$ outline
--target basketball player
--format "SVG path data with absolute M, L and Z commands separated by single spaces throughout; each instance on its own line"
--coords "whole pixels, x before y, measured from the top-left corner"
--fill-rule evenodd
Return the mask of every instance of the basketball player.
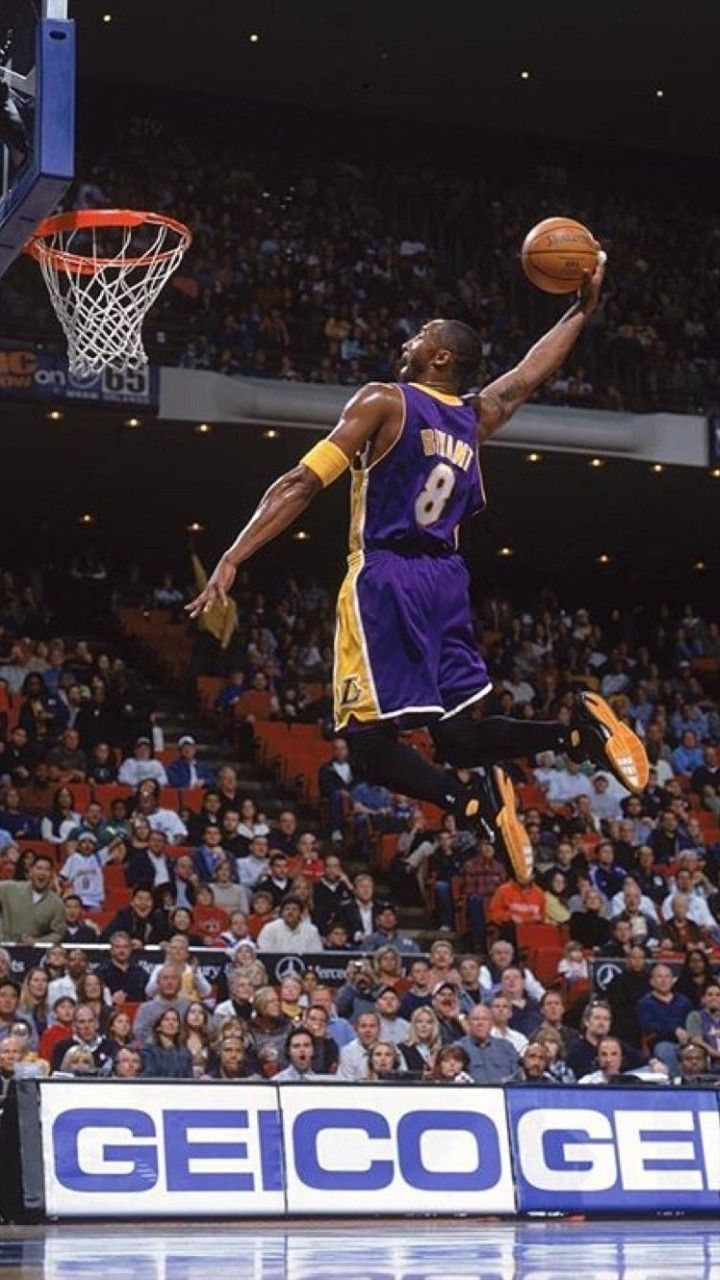
M 574 304 L 513 369 L 476 394 L 461 396 L 475 382 L 481 354 L 479 337 L 469 326 L 454 320 L 433 319 L 403 346 L 399 384 L 366 384 L 347 402 L 336 428 L 268 489 L 248 523 L 219 561 L 204 590 L 186 607 L 194 618 L 218 602 L 225 604 L 239 565 L 294 521 L 322 489 L 351 467 L 352 494 L 349 569 L 338 598 L 334 681 L 336 729 L 347 736 L 356 766 L 369 779 L 462 816 L 481 820 L 507 855 L 517 879 L 524 884 L 532 876 L 532 850 L 516 810 L 512 785 L 500 762 L 551 750 L 610 769 L 627 789 L 640 792 L 647 782 L 648 764 L 641 742 L 596 694 L 579 695 L 570 725 L 496 717 L 477 718 L 478 705 L 491 688 L 487 669 L 474 644 L 468 592 L 469 573 L 457 549 L 458 525 L 486 505 L 477 451 L 566 359 L 596 305 L 604 273 L 604 254 L 593 274 L 587 274 Z M 398 728 L 427 723 L 439 758 L 456 768 L 486 767 L 484 778 L 475 775 L 469 788 L 398 740 Z

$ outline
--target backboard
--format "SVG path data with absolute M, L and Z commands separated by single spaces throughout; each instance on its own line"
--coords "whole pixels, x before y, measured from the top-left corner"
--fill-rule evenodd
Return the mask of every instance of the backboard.
M 27 0 L 0 0 L 0 277 L 22 250 L 34 228 L 55 209 L 74 175 L 75 74 L 75 44 L 74 23 L 67 19 L 67 0 L 40 0 Z

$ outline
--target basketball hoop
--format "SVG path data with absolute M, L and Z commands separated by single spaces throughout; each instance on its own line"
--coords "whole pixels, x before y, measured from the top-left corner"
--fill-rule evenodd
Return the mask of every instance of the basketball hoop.
M 51 216 L 39 224 L 24 250 L 38 261 L 50 295 L 51 302 L 68 341 L 68 366 L 76 376 L 93 376 L 107 368 L 123 372 L 139 369 L 148 363 L 142 340 L 142 326 L 146 315 L 191 243 L 192 234 L 183 223 L 156 213 L 104 209 L 72 211 Z

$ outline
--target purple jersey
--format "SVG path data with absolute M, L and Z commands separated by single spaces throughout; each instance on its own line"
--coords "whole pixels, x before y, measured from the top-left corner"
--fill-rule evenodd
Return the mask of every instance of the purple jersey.
M 379 549 L 455 550 L 459 523 L 486 506 L 477 453 L 478 425 L 474 408 L 459 398 L 413 384 L 398 384 L 404 400 L 404 418 L 399 438 L 383 457 L 368 466 L 364 458 L 352 471 L 351 551 Z

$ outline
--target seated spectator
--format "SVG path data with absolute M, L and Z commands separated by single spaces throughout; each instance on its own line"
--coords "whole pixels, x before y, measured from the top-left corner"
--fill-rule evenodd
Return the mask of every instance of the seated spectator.
M 316 926 L 308 919 L 303 919 L 303 904 L 295 895 L 288 895 L 283 901 L 280 908 L 280 918 L 265 925 L 258 936 L 258 946 L 261 951 L 278 952 L 297 954 L 322 951 L 322 940 Z
M 642 844 L 637 848 L 634 868 L 632 873 L 641 890 L 642 895 L 650 900 L 657 907 L 667 898 L 668 888 L 667 880 L 655 866 L 655 855 L 653 850 L 648 844 Z
M 687 730 L 682 733 L 680 744 L 671 752 L 670 759 L 674 772 L 681 775 L 692 775 L 694 771 L 700 769 L 704 762 L 703 750 L 698 741 L 696 733 L 691 730 Z
M 78 731 L 74 728 L 67 727 L 62 734 L 59 743 L 47 753 L 46 760 L 49 767 L 57 769 L 60 780 L 63 784 L 72 783 L 81 783 L 86 781 L 87 771 L 88 766 L 86 752 L 79 746 L 80 740 Z
M 289 859 L 285 853 L 275 852 L 269 856 L 268 872 L 256 881 L 255 888 L 264 890 L 272 896 L 274 908 L 278 908 L 290 890 L 290 878 L 288 872 Z
M 505 1040 L 492 1036 L 492 1017 L 490 1011 L 483 1005 L 476 1005 L 467 1017 L 467 1034 L 458 1040 L 457 1044 L 465 1051 L 469 1058 L 468 1072 L 475 1083 L 490 1084 L 501 1084 L 519 1078 L 519 1060 L 515 1049 Z
M 672 970 L 665 964 L 659 963 L 654 965 L 650 973 L 650 991 L 639 999 L 636 1006 L 636 1013 L 645 1044 L 660 1061 L 664 1063 L 671 1076 L 678 1073 L 677 1047 L 688 1039 L 685 1024 L 692 1007 L 688 998 L 673 990 L 676 981 Z
M 252 910 L 248 918 L 248 928 L 251 936 L 255 940 L 266 923 L 275 918 L 273 902 L 270 894 L 263 890 L 252 893 Z
M 366 1072 L 362 1079 L 369 1082 L 385 1081 L 396 1079 L 402 1072 L 402 1059 L 396 1045 L 386 1040 L 380 1039 L 369 1049 Z
M 620 798 L 617 792 L 611 785 L 611 781 L 606 773 L 598 773 L 593 776 L 591 783 L 591 792 L 588 798 L 590 811 L 597 824 L 605 824 L 617 821 L 621 815 L 621 807 Z
M 453 897 L 453 882 L 461 873 L 462 863 L 453 846 L 453 837 L 451 831 L 443 830 L 438 833 L 433 851 L 427 861 L 427 873 L 432 879 L 433 892 L 437 906 L 440 923 L 439 927 L 441 932 L 452 932 L 455 927 L 455 921 Z
M 568 923 L 570 919 L 570 912 L 567 904 L 568 894 L 568 883 L 565 874 L 558 870 L 553 870 L 549 875 L 544 893 L 545 906 L 544 911 L 544 918 L 547 923 L 562 925 Z
M 63 897 L 63 905 L 66 927 L 62 942 L 69 945 L 80 945 L 97 943 L 99 939 L 99 930 L 95 924 L 85 918 L 85 909 L 80 898 L 72 893 Z
M 608 1084 L 616 1077 L 623 1074 L 623 1046 L 617 1038 L 608 1035 L 600 1037 L 597 1047 L 597 1068 L 590 1072 L 584 1074 L 579 1078 L 578 1083 L 584 1085 Z
M 321 933 L 325 933 L 329 919 L 346 918 L 347 909 L 352 905 L 352 884 L 343 870 L 340 858 L 335 854 L 327 854 L 323 860 L 323 874 L 315 884 L 313 898 L 313 919 Z
M 353 878 L 352 884 L 353 888 L 351 900 L 342 911 L 342 916 L 347 926 L 350 940 L 359 944 L 376 931 L 376 905 L 374 897 L 375 887 L 373 877 L 365 872 L 359 872 Z
M 547 1057 L 547 1072 L 555 1083 L 566 1085 L 575 1083 L 575 1076 L 565 1061 L 565 1047 L 560 1032 L 551 1027 L 543 1025 L 534 1034 L 532 1042 L 544 1046 Z
M 112 749 L 108 742 L 97 742 L 92 748 L 90 755 L 87 772 L 87 781 L 99 785 L 107 785 L 117 782 L 117 770 L 114 760 Z
M 561 992 L 551 989 L 544 993 L 539 1002 L 543 1021 L 532 1037 L 537 1038 L 542 1032 L 552 1032 L 560 1037 L 562 1050 L 559 1056 L 566 1061 L 571 1048 L 581 1040 L 580 1033 L 574 1028 L 565 1023 L 565 1005 Z
M 176 906 L 191 909 L 195 906 L 197 899 L 197 894 L 200 887 L 200 880 L 195 869 L 193 858 L 188 854 L 183 854 L 174 861 L 174 876 L 171 883 Z
M 434 984 L 430 965 L 427 959 L 423 957 L 419 957 L 411 962 L 408 973 L 409 985 L 402 999 L 400 1010 L 401 1015 L 412 1022 L 412 1015 L 416 1009 L 430 1007 L 432 999 L 432 988 Z
M 168 786 L 168 780 L 166 771 L 163 765 L 152 757 L 152 740 L 146 736 L 139 736 L 134 744 L 132 757 L 125 758 L 120 766 L 117 776 L 117 781 L 134 789 L 138 788 L 143 781 L 150 780 L 155 781 L 158 786 Z
M 194 844 L 200 844 L 204 838 L 207 829 L 211 827 L 221 830 L 224 814 L 220 795 L 217 789 L 205 791 L 199 810 L 191 813 L 188 820 L 188 832 L 190 841 Z
M 285 1064 L 284 1055 L 286 1039 L 290 1024 L 282 1012 L 280 996 L 272 986 L 257 989 L 255 996 L 252 1032 L 263 1076 L 272 1078 Z
M 230 916 L 237 912 L 248 914 L 250 910 L 250 896 L 247 888 L 233 879 L 233 868 L 230 861 L 231 856 L 226 849 L 226 857 L 217 864 L 212 881 L 212 888 L 214 905 Z
M 617 895 L 610 905 L 611 918 L 618 918 L 626 920 L 630 923 L 632 940 L 644 946 L 656 947 L 659 943 L 660 934 L 654 905 L 649 899 L 642 897 L 640 889 L 635 881 L 628 879 L 621 895 Z
M 121 931 L 114 931 L 109 939 L 110 947 L 108 957 L 97 966 L 96 973 L 107 989 L 115 1006 L 121 1006 L 125 1001 L 140 1002 L 144 999 L 148 980 L 147 972 L 134 957 L 131 937 L 128 933 Z
M 27 970 L 20 989 L 16 1018 L 24 1019 L 32 1029 L 34 1036 L 34 1044 L 38 1043 L 47 1028 L 51 1015 L 51 1011 L 48 1006 L 48 973 L 38 965 Z
M 197 747 L 195 738 L 191 735 L 185 734 L 178 739 L 178 757 L 169 764 L 167 771 L 167 781 L 170 786 L 182 789 L 192 789 L 202 787 L 214 787 L 216 783 L 215 776 L 210 766 L 196 758 Z
M 715 984 L 715 975 L 708 956 L 701 946 L 691 946 L 687 950 L 683 966 L 678 978 L 675 989 L 679 993 L 685 995 L 689 1000 L 694 1009 L 701 1007 L 705 993 L 708 987 Z
M 720 983 L 714 982 L 707 986 L 702 998 L 700 1009 L 692 1009 L 686 1018 L 685 1029 L 688 1035 L 694 1041 L 700 1043 L 707 1054 L 714 1072 L 720 1071 Z
M 576 800 L 581 794 L 592 798 L 593 791 L 589 780 L 578 763 L 566 758 L 562 766 L 552 771 L 546 791 L 547 802 L 553 812 L 557 813 L 562 811 L 564 807 Z
M 626 877 L 626 873 L 622 867 L 616 865 L 614 848 L 611 841 L 602 841 L 596 848 L 596 861 L 590 867 L 588 872 L 589 878 L 594 887 L 601 893 L 604 899 L 609 900 L 622 891 Z
M 166 966 L 171 965 L 180 976 L 181 980 L 180 990 L 182 995 L 191 1001 L 202 1001 L 210 996 L 212 989 L 211 985 L 201 972 L 196 957 L 191 955 L 187 938 L 175 932 L 169 939 L 165 952 L 165 962 L 155 967 L 151 972 L 146 988 L 146 997 L 153 998 L 159 990 L 159 978 Z
M 365 959 L 353 959 L 347 965 L 345 983 L 337 990 L 335 1003 L 338 1015 L 354 1023 L 360 1012 L 374 1011 L 374 995 L 375 979 L 373 970 Z
M 587 984 L 589 980 L 589 970 L 582 946 L 576 941 L 571 940 L 565 945 L 562 957 L 558 964 L 557 970 L 558 976 L 564 979 L 570 991 L 575 984 Z
M 231 1080 L 246 1079 L 253 1075 L 253 1065 L 248 1054 L 248 1049 L 242 1038 L 235 1035 L 227 1035 L 222 1038 L 218 1046 L 216 1061 L 208 1067 L 202 1079 Z
M 457 985 L 453 982 L 446 980 L 435 984 L 432 989 L 432 1009 L 437 1019 L 442 1043 L 447 1044 L 457 1041 L 467 1032 L 468 1022 L 468 1015 L 464 1014 L 460 1005 Z
M 657 825 L 650 838 L 649 843 L 655 855 L 656 863 L 661 867 L 671 863 L 675 860 L 682 849 L 681 836 L 678 829 L 679 824 L 676 814 L 667 810 L 661 813 Z
M 469 1012 L 473 1005 L 483 1002 L 483 993 L 480 983 L 480 973 L 481 967 L 480 962 L 475 956 L 465 955 L 459 961 L 457 966 L 460 982 L 458 991 L 461 1007 L 464 1013 Z
M 264 836 L 255 836 L 250 843 L 250 853 L 246 856 L 237 860 L 237 870 L 239 882 L 251 892 L 255 891 L 259 881 L 270 873 L 268 837 Z
M 500 989 L 502 974 L 506 968 L 516 965 L 515 949 L 512 943 L 504 939 L 497 939 L 491 946 L 487 964 L 480 967 L 479 980 L 484 999 Z M 529 968 L 523 967 L 522 974 L 526 992 L 531 998 L 539 1001 L 544 994 L 545 989 Z
M 100 1074 L 95 1062 L 92 1050 L 88 1047 L 80 1044 L 73 1044 L 67 1049 L 58 1065 L 57 1069 L 52 1069 L 52 1077 L 60 1079 L 71 1079 L 77 1077 Z M 110 1066 L 112 1069 L 112 1063 L 110 1059 Z
M 219 825 L 210 825 L 204 831 L 201 844 L 195 849 L 193 856 L 194 868 L 201 883 L 208 884 L 212 881 L 217 869 L 221 862 L 229 863 L 228 856 L 222 845 L 222 833 Z
M 401 997 L 393 985 L 383 985 L 375 992 L 375 1009 L 380 1017 L 380 1035 L 382 1039 L 397 1045 L 405 1040 L 410 1031 L 410 1023 L 400 1016 Z
M 100 1031 L 97 1016 L 93 1009 L 86 1005 L 78 1004 L 73 1017 L 73 1035 L 57 1042 L 52 1049 L 51 1065 L 53 1072 L 63 1069 L 61 1065 L 68 1050 L 77 1046 L 86 1050 L 91 1054 L 94 1068 L 100 1075 L 109 1075 L 112 1069 L 114 1046 Z
M 102 807 L 98 802 L 93 800 L 89 802 L 78 827 L 71 834 L 71 840 L 77 840 L 82 833 L 87 831 L 94 835 L 99 848 L 103 848 L 109 844 L 117 833 L 116 825 L 106 822 Z
M 55 793 L 50 811 L 41 821 L 41 836 L 44 841 L 59 845 L 65 842 L 79 825 L 81 821 L 80 815 L 74 810 L 74 798 L 69 788 L 62 785 Z
M 325 1075 L 337 1073 L 339 1065 L 339 1046 L 329 1032 L 328 1027 L 328 1015 L 326 1010 L 322 1005 L 310 1004 L 303 1014 L 303 1026 L 312 1034 L 314 1041 L 314 1051 L 312 1059 L 312 1068 L 315 1073 Z
M 380 1038 L 380 1019 L 378 1014 L 373 1011 L 366 1011 L 358 1014 L 354 1022 L 356 1033 L 355 1038 L 341 1048 L 338 1074 L 338 1078 L 347 1081 L 359 1081 L 367 1078 L 368 1060 L 370 1051 Z
M 406 1070 L 427 1078 L 431 1074 L 437 1054 L 442 1045 L 439 1023 L 432 1009 L 428 1007 L 416 1007 L 409 1018 L 409 1030 L 404 1040 L 398 1046 Z
M 77 997 L 79 985 L 89 968 L 89 957 L 87 952 L 80 948 L 74 948 L 67 952 L 61 952 L 63 959 L 62 966 L 48 965 L 48 973 L 51 978 L 48 990 L 48 998 L 51 1006 L 60 994 L 68 994 L 74 998 Z
M 318 1074 L 313 1067 L 316 1049 L 315 1038 L 309 1029 L 305 1027 L 296 1027 L 291 1029 L 286 1038 L 284 1053 L 288 1065 L 274 1077 L 277 1082 L 301 1082 L 318 1078 Z
M 68 995 L 60 995 L 49 1007 L 54 1020 L 46 1029 L 40 1038 L 38 1049 L 40 1056 L 50 1064 L 52 1058 L 52 1051 L 57 1043 L 72 1037 L 74 1016 L 77 1005 L 77 1001 Z
M 113 1064 L 112 1077 L 122 1079 L 138 1079 L 143 1073 L 143 1065 L 141 1052 L 130 1045 L 124 1045 L 117 1050 Z
M 708 1077 L 710 1073 L 708 1055 L 704 1047 L 700 1044 L 689 1042 L 678 1049 L 679 1076 L 675 1078 L 674 1083 L 692 1085 L 700 1083 L 708 1083 Z
M 375 903 L 375 929 L 364 942 L 365 949 L 374 952 L 389 945 L 395 948 L 397 952 L 407 953 L 417 953 L 419 949 L 414 940 L 399 932 L 397 925 L 397 911 L 391 902 L 380 900 Z
M 151 1039 L 142 1047 L 143 1076 L 151 1078 L 172 1079 L 193 1079 L 193 1062 L 191 1054 L 183 1042 L 183 1025 L 179 1013 L 174 1009 L 166 1009 L 153 1021 Z
M 342 919 L 335 920 L 331 918 L 327 923 L 327 928 L 325 936 L 323 938 L 323 946 L 325 951 L 340 951 L 355 952 L 355 945 L 349 942 L 347 926 Z
M 190 908 L 180 907 L 173 907 L 167 914 L 169 936 L 178 936 L 183 937 L 189 947 L 199 947 L 205 945 L 203 938 L 199 931 L 194 933 L 194 917 L 193 912 Z
M 598 1051 L 601 1040 L 610 1035 L 612 1024 L 612 1011 L 607 1001 L 594 999 L 586 1008 L 582 1017 L 582 1036 L 570 1049 L 567 1056 L 567 1063 L 579 1082 L 588 1074 L 598 1069 Z M 630 1045 L 621 1043 L 623 1070 L 638 1067 L 646 1061 L 645 1056 Z
M 320 793 L 328 807 L 328 820 L 332 839 L 341 842 L 344 838 L 343 829 L 346 809 L 351 808 L 351 794 L 355 780 L 349 758 L 349 748 L 344 738 L 334 738 L 332 745 L 332 755 L 328 762 L 320 766 L 318 780 Z
M 500 984 L 500 991 L 508 1000 L 511 1007 L 510 1026 L 525 1035 L 528 1039 L 541 1023 L 542 1015 L 539 1004 L 527 995 L 521 969 L 510 965 L 502 973 Z
M 5 798 L 5 809 L 15 807 L 9 804 L 10 791 L 14 790 L 17 796 L 17 788 L 27 786 L 37 762 L 37 747 L 31 740 L 31 735 L 21 722 L 8 732 L 6 741 L 0 742 L 0 778 L 11 784 Z M 23 838 L 19 832 L 14 832 L 18 838 Z
M 498 993 L 492 997 L 489 1006 L 493 1023 L 491 1033 L 493 1037 L 508 1041 L 512 1046 L 520 1058 L 528 1044 L 528 1037 L 522 1032 L 511 1027 L 510 1022 L 513 1006 L 508 996 L 502 993 Z
M 665 906 L 663 910 L 663 923 L 661 929 L 661 948 L 683 952 L 691 945 L 696 945 L 707 938 L 707 930 L 702 929 L 689 918 L 688 911 L 689 905 L 687 897 L 681 893 L 676 893 L 670 896 L 669 907 L 671 913 L 669 917 L 665 918 Z
M 132 847 L 124 867 L 126 881 L 130 887 L 141 885 L 154 890 L 164 885 L 173 883 L 175 872 L 167 851 L 167 838 L 161 829 L 153 830 L 147 826 L 147 835 L 145 844 Z M 146 824 L 143 819 L 136 819 L 133 825 L 135 836 L 140 831 L 145 832 Z
M 352 822 L 355 838 L 361 850 L 369 850 L 375 833 L 394 830 L 393 819 L 392 798 L 388 789 L 383 786 L 365 781 L 359 781 L 354 784 L 351 790 L 351 808 Z
M 168 923 L 163 913 L 155 908 L 152 893 L 149 888 L 140 885 L 133 891 L 130 903 L 127 907 L 119 909 L 102 934 L 102 941 L 108 941 L 115 932 L 125 932 L 131 937 L 133 949 L 140 950 L 149 945 L 156 945 L 167 940 L 169 933 Z
M 320 880 L 324 871 L 324 862 L 320 856 L 317 836 L 311 832 L 303 832 L 298 837 L 294 853 L 288 861 L 288 872 L 294 878 L 301 875 L 312 881 Z
M 77 994 L 79 1004 L 89 1007 L 95 1014 L 100 1032 L 105 1033 L 112 1005 L 111 996 L 98 974 L 93 969 L 89 969 L 77 983 Z
M 254 1012 L 254 1000 L 256 986 L 249 975 L 233 967 L 227 973 L 228 999 L 217 1004 L 213 1013 L 211 1025 L 213 1032 L 217 1032 L 227 1018 L 236 1018 L 249 1026 Z
M 535 1040 L 527 1045 L 520 1056 L 520 1079 L 527 1082 L 556 1085 L 558 1081 L 550 1070 L 550 1060 L 548 1050 L 543 1043 Z
M 40 821 L 38 817 L 22 805 L 19 792 L 16 786 L 11 786 L 4 792 L 4 799 L 0 808 L 0 826 L 14 841 L 40 839 Z M 0 754 L 0 769 L 3 765 L 4 756 Z
M 156 977 L 156 995 L 142 1003 L 137 1011 L 134 1023 L 134 1032 L 136 1040 L 141 1044 L 150 1038 L 154 1024 L 160 1014 L 170 1008 L 175 1009 L 182 1020 L 191 1002 L 190 999 L 181 993 L 183 973 L 174 965 L 165 963 Z
M 240 812 L 233 810 L 227 810 L 221 818 L 220 827 L 222 835 L 222 845 L 228 855 L 236 859 L 246 856 L 249 851 L 250 840 L 254 834 L 263 834 L 259 832 L 252 831 L 250 836 L 243 835 Z
M 162 830 L 170 844 L 181 844 L 186 840 L 188 832 L 186 827 L 177 813 L 168 808 L 159 807 L 159 786 L 155 781 L 147 780 L 141 784 L 136 794 L 135 813 L 146 817 L 152 830 Z
M 707 788 L 720 797 L 720 758 L 717 747 L 706 744 L 703 748 L 703 762 L 693 771 L 691 781 L 691 789 L 702 797 Z M 0 765 L 3 760 L 0 756 Z
M 474 1083 L 473 1078 L 469 1071 L 470 1059 L 468 1053 L 458 1044 L 449 1044 L 441 1047 L 437 1052 L 431 1078 L 436 1082 L 464 1084 Z

